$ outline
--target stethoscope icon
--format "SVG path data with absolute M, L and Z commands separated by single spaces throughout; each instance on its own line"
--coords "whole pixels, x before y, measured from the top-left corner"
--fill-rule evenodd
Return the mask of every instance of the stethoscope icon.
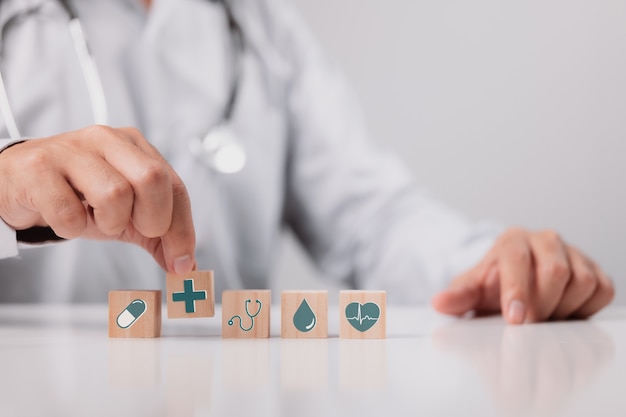
M 262 304 L 260 300 L 255 300 L 258 305 L 257 313 L 253 314 L 250 314 L 248 306 L 251 301 L 250 299 L 245 301 L 245 310 L 247 314 L 251 321 L 250 327 L 244 328 L 242 324 L 242 317 L 238 315 L 233 316 L 228 322 L 229 327 L 230 326 L 234 325 L 234 319 L 239 318 L 239 326 L 241 330 L 246 332 L 251 330 L 254 326 L 254 318 L 260 313 L 262 308 Z

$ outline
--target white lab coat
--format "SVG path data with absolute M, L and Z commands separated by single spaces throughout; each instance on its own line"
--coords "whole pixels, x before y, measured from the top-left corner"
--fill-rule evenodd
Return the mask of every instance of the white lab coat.
M 233 0 L 235 15 L 245 34 L 246 48 L 243 57 L 243 76 L 233 127 L 246 148 L 248 161 L 243 171 L 233 175 L 215 174 L 188 151 L 191 138 L 202 136 L 219 117 L 230 89 L 229 34 L 221 5 L 201 0 L 157 0 L 148 14 L 136 0 L 74 0 L 102 77 L 112 126 L 137 126 L 155 144 L 184 180 L 190 193 L 197 236 L 198 267 L 216 270 L 216 292 L 233 287 L 268 288 L 283 226 L 291 227 L 324 275 L 353 287 L 387 290 L 390 302 L 424 302 L 452 277 L 480 259 L 501 229 L 488 223 L 474 223 L 431 198 L 414 180 L 402 162 L 384 147 L 384 137 L 370 143 L 355 97 L 336 68 L 328 60 L 292 7 L 275 0 Z M 24 137 L 38 138 L 93 124 L 87 89 L 68 33 L 66 15 L 56 0 L 7 0 L 0 2 L 0 22 L 3 28 L 2 68 L 14 114 Z M 21 251 L 19 257 L 0 260 L 0 301 L 104 301 L 108 290 L 119 288 L 162 288 L 164 274 L 142 249 L 119 243 L 75 240 Z M 8 258 L 16 253 L 15 231 L 0 224 L 0 254 Z M 15 13 L 38 9 L 20 20 Z M 0 137 L 9 137 L 1 121 Z

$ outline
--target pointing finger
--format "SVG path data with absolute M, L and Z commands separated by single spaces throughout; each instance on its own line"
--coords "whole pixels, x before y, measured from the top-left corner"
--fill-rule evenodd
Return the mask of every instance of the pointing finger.
M 510 324 L 522 324 L 528 317 L 527 313 L 528 311 L 527 305 L 531 304 L 533 271 L 531 267 L 532 263 L 532 254 L 530 250 L 529 244 L 523 233 L 519 233 L 515 230 L 508 231 L 499 243 L 500 255 L 498 265 L 500 277 L 500 302 L 504 317 Z
M 196 264 L 195 257 L 195 233 L 192 218 L 190 200 L 185 187 L 181 180 L 176 176 L 172 187 L 173 195 L 173 210 L 171 226 L 167 233 L 162 238 L 163 251 L 168 271 L 180 274 L 184 274 L 190 272 L 194 269 Z

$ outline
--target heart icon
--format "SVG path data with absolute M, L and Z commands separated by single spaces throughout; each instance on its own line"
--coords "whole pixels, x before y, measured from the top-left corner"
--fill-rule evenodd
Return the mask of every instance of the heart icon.
M 377 322 L 380 317 L 380 309 L 378 305 L 372 302 L 361 304 L 358 302 L 353 302 L 348 304 L 345 311 L 346 318 L 351 325 L 357 330 L 361 332 L 364 332 L 370 329 Z

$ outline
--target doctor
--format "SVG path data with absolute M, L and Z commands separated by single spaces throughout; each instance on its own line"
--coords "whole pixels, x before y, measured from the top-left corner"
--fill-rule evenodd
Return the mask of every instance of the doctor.
M 593 261 L 551 231 L 533 232 L 473 222 L 434 200 L 417 185 L 401 161 L 383 147 L 370 142 L 353 95 L 292 8 L 277 0 L 246 0 L 231 2 L 200 0 L 114 0 L 108 1 L 6 0 L 0 1 L 0 70 L 2 76 L 0 146 L 0 258 L 0 301 L 102 301 L 112 288 L 161 288 L 162 269 L 183 273 L 196 266 L 217 271 L 216 292 L 233 287 L 267 287 L 283 226 L 291 228 L 324 274 L 350 287 L 387 289 L 390 302 L 426 302 L 437 293 L 432 302 L 439 311 L 458 315 L 468 311 L 501 312 L 510 323 L 590 316 L 613 300 L 613 283 Z M 26 248 L 30 244 L 61 240 L 66 241 Z

